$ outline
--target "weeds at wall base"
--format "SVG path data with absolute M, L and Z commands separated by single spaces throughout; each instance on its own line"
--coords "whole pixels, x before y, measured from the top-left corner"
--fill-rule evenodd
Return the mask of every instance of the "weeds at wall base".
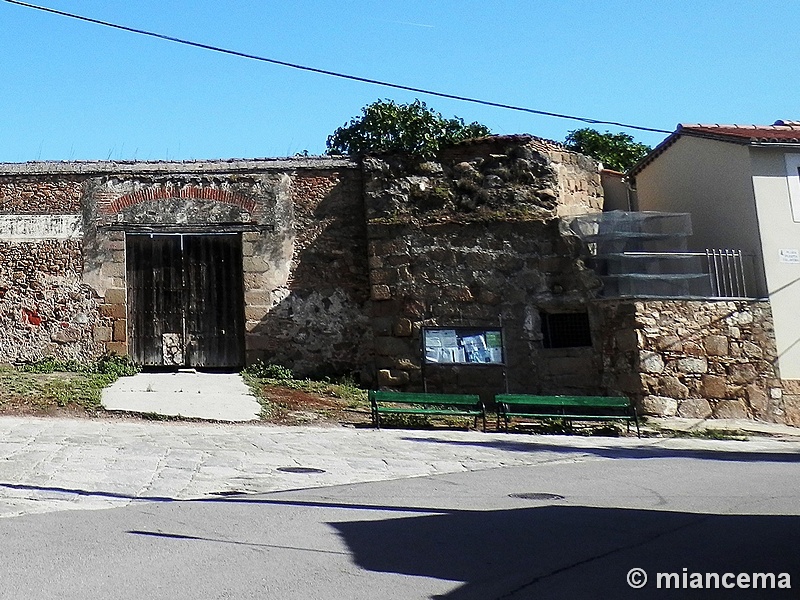
M 53 408 L 80 408 L 91 414 L 101 412 L 101 391 L 122 376 L 132 375 L 140 370 L 126 357 L 115 355 L 106 355 L 92 363 L 80 363 L 76 361 L 60 361 L 50 358 L 15 366 L 0 367 L 0 408 L 13 406 L 20 411 L 45 412 Z

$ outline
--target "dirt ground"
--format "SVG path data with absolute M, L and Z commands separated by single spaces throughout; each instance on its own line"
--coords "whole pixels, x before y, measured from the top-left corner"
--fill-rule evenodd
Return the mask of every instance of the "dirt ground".
M 284 425 L 314 424 L 319 425 L 365 425 L 370 423 L 370 413 L 367 403 L 361 403 L 357 406 L 352 406 L 352 402 L 338 398 L 275 386 L 265 385 L 262 392 L 270 404 L 270 408 L 262 422 Z
M 264 411 L 261 422 L 267 424 L 292 425 L 311 424 L 337 426 L 349 426 L 366 425 L 370 423 L 370 415 L 368 405 L 364 403 L 354 407 L 352 402 L 330 396 L 276 386 L 265 385 L 262 392 L 269 403 L 269 411 Z M 137 415 L 105 411 L 101 408 L 85 407 L 78 404 L 68 404 L 62 407 L 54 400 L 36 394 L 16 392 L 7 388 L 0 390 L 0 415 L 87 418 L 136 419 L 152 418 Z M 58 378 L 64 374 L 31 375 L 39 380 Z

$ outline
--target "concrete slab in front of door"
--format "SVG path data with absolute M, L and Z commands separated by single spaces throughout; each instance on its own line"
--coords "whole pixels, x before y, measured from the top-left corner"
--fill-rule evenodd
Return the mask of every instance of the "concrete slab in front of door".
M 122 377 L 103 391 L 102 405 L 106 410 L 142 413 L 221 421 L 250 421 L 259 419 L 261 407 L 239 374 L 179 372 L 175 373 L 140 373 L 131 377 Z

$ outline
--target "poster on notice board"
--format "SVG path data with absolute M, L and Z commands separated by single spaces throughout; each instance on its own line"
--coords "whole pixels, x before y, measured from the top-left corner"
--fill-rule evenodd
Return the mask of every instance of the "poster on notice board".
M 427 328 L 423 330 L 425 353 L 425 362 L 435 364 L 504 364 L 502 337 L 501 329 L 493 330 L 466 328 L 455 328 L 449 329 L 441 328 Z

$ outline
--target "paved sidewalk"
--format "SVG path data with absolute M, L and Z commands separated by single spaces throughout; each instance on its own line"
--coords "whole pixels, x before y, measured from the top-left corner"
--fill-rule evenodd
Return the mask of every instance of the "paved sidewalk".
M 265 425 L 156 422 L 22 417 L 0 417 L 0 517 L 74 509 L 98 509 L 122 506 L 139 501 L 190 499 L 236 492 L 254 493 L 386 480 L 514 466 L 544 465 L 556 462 L 599 461 L 622 457 L 649 458 L 703 453 L 728 460 L 745 460 L 750 452 L 800 456 L 800 441 L 783 441 L 764 438 L 746 442 L 693 439 L 647 439 L 522 435 L 445 430 L 421 431 L 335 427 L 282 427 Z M 321 472 L 299 473 L 282 470 L 288 467 L 307 467 Z
M 103 391 L 101 403 L 106 410 L 191 418 L 230 422 L 253 421 L 259 418 L 261 407 L 239 374 L 205 373 L 191 371 L 170 373 L 139 373 L 133 376 L 120 378 Z

